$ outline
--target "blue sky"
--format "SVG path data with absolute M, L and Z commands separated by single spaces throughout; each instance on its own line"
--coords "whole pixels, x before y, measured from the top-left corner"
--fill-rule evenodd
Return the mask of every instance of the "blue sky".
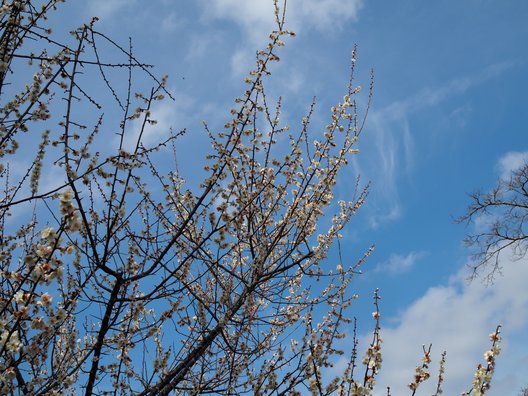
M 445 348 L 448 352 L 445 394 L 458 394 L 470 387 L 473 371 L 489 344 L 487 336 L 499 322 L 504 325 L 503 351 L 491 395 L 516 395 L 521 386 L 528 386 L 528 260 L 511 263 L 504 257 L 504 274 L 490 288 L 477 281 L 466 283 L 469 252 L 462 244 L 464 234 L 473 230 L 453 223 L 469 203 L 467 193 L 492 187 L 495 181 L 528 157 L 528 113 L 525 108 L 528 83 L 528 54 L 525 47 L 528 40 L 528 2 L 479 0 L 428 2 L 413 0 L 367 2 L 359 0 L 288 0 L 287 25 L 298 34 L 281 52 L 281 62 L 274 67 L 271 94 L 284 97 L 284 120 L 295 126 L 315 95 L 318 105 L 315 119 L 323 123 L 330 107 L 341 99 L 347 82 L 351 49 L 356 43 L 359 49 L 357 81 L 368 87 L 370 68 L 374 69 L 375 83 L 373 103 L 360 144 L 361 153 L 338 184 L 337 197 L 344 200 L 351 194 L 357 174 L 373 185 L 366 205 L 344 234 L 343 253 L 353 263 L 371 243 L 377 248 L 363 268 L 364 274 L 352 286 L 362 296 L 356 306 L 360 333 L 367 335 L 370 327 L 370 295 L 377 286 L 381 289 L 382 333 L 384 340 L 384 366 L 378 389 L 380 393 L 390 384 L 395 395 L 407 394 L 405 387 L 419 361 L 422 344 L 432 343 L 435 362 Z M 155 65 L 158 74 L 170 74 L 169 88 L 176 98 L 154 109 L 159 123 L 148 139 L 159 140 L 171 126 L 176 130 L 187 128 L 188 134 L 180 141 L 179 164 L 189 181 L 199 181 L 202 155 L 208 148 L 201 121 L 205 120 L 217 129 L 226 121 L 232 101 L 244 88 L 243 79 L 253 65 L 255 51 L 266 44 L 266 35 L 274 28 L 272 0 L 93 0 L 66 4 L 60 27 L 72 28 L 96 14 L 100 17 L 99 28 L 124 43 L 132 36 L 137 57 Z

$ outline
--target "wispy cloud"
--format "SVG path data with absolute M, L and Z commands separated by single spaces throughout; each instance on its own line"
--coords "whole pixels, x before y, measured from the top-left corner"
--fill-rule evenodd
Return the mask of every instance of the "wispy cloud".
M 161 28 L 163 32 L 167 33 L 172 32 L 178 28 L 184 25 L 184 21 L 178 18 L 178 16 L 176 12 L 169 12 L 168 14 L 164 16 L 161 22 Z
M 416 156 L 414 139 L 409 120 L 415 114 L 427 110 L 441 103 L 454 96 L 464 94 L 473 87 L 477 86 L 515 66 L 514 62 L 507 61 L 488 66 L 479 72 L 472 75 L 454 79 L 435 88 L 426 87 L 410 97 L 392 103 L 371 113 L 368 122 L 368 131 L 369 137 L 366 150 L 367 154 L 363 156 L 355 163 L 358 171 L 366 178 L 373 181 L 373 199 L 375 207 L 370 219 L 371 226 L 375 228 L 387 221 L 397 219 L 401 213 L 398 183 L 409 176 L 413 169 Z
M 475 74 L 453 79 L 446 84 L 436 88 L 426 87 L 416 94 L 408 98 L 401 101 L 395 102 L 382 110 L 389 115 L 397 116 L 402 114 L 406 114 L 418 111 L 438 104 L 455 95 L 459 95 L 465 93 L 471 88 L 479 85 L 503 73 L 516 65 L 514 61 L 505 61 L 489 65 Z
M 96 16 L 103 20 L 109 19 L 117 13 L 126 7 L 133 5 L 137 1 L 133 0 L 92 0 L 87 3 L 88 10 L 87 11 L 90 16 Z
M 195 116 L 202 114 L 195 105 L 196 102 L 194 98 L 184 93 L 173 94 L 174 101 L 166 100 L 155 106 L 151 111 L 151 119 L 157 122 L 153 125 L 146 125 L 145 129 L 142 136 L 142 143 L 147 147 L 162 142 L 170 136 L 171 130 L 177 132 L 189 126 L 190 122 L 195 122 Z M 128 145 L 125 149 L 130 149 L 134 146 L 141 131 L 142 119 L 138 119 L 133 125 L 130 135 L 126 141 Z M 194 111 L 190 110 L 197 109 Z
M 393 275 L 406 273 L 414 267 L 417 261 L 427 256 L 427 253 L 423 251 L 412 251 L 406 255 L 394 254 L 391 255 L 388 260 L 380 263 L 375 267 L 374 271 L 379 273 L 380 272 Z
M 413 142 L 406 114 L 391 114 L 382 110 L 371 114 L 369 121 L 369 130 L 370 140 L 366 149 L 362 150 L 364 154 L 354 162 L 357 172 L 367 179 L 373 181 L 371 198 L 374 202 L 374 208 L 370 215 L 369 221 L 371 228 L 376 228 L 384 223 L 399 218 L 401 214 L 401 207 L 398 188 L 398 182 L 401 176 L 409 172 L 411 167 Z
M 232 55 L 230 60 L 231 70 L 233 76 L 240 76 L 247 73 L 249 70 L 253 70 L 255 66 L 254 57 L 254 50 L 247 47 L 236 49 Z
M 193 62 L 202 61 L 208 57 L 212 48 L 221 44 L 221 38 L 217 36 L 206 33 L 200 33 L 202 34 L 197 34 L 191 37 L 190 42 L 189 49 L 185 57 L 186 61 Z M 250 68 L 246 69 L 250 71 Z
M 506 180 L 510 178 L 512 171 L 516 170 L 528 162 L 528 150 L 523 152 L 509 152 L 502 156 L 499 160 L 497 166 L 500 172 L 501 178 Z

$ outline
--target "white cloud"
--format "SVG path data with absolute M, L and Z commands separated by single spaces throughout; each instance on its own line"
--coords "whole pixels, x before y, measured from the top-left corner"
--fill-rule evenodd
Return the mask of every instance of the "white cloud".
M 232 54 L 230 62 L 231 66 L 231 71 L 234 76 L 238 76 L 246 74 L 251 70 L 255 69 L 255 62 L 254 51 L 247 48 L 242 48 L 237 50 Z
M 108 19 L 124 8 L 133 4 L 136 0 L 92 0 L 89 2 L 87 2 L 88 9 L 87 13 L 91 16 L 96 16 L 104 20 Z
M 173 94 L 174 101 L 166 100 L 153 107 L 151 111 L 151 119 L 156 120 L 156 124 L 152 125 L 146 125 L 142 137 L 142 143 L 147 147 L 160 143 L 169 137 L 172 129 L 177 132 L 184 128 L 189 127 L 189 123 L 196 121 L 190 117 L 201 115 L 201 108 L 194 111 L 190 111 L 195 107 L 196 102 L 194 98 L 184 93 Z M 134 122 L 131 133 L 126 142 L 128 151 L 135 146 L 140 133 L 142 122 L 142 118 Z
M 293 9 L 293 13 L 294 22 L 300 27 L 304 24 L 314 27 L 319 30 L 327 30 L 339 28 L 341 24 L 349 20 L 357 21 L 362 4 L 362 0 L 290 0 L 289 4 L 291 4 L 290 9 Z
M 253 1 L 239 0 L 201 0 L 203 11 L 203 16 L 206 20 L 223 19 L 231 20 L 242 30 L 241 41 L 237 43 L 237 48 L 234 53 L 231 63 L 233 67 L 233 74 L 237 75 L 241 70 L 247 71 L 246 65 L 240 65 L 240 59 L 253 59 L 255 51 L 265 45 L 268 36 L 273 30 L 277 30 L 275 12 L 272 0 L 257 0 Z M 362 4 L 362 0 L 289 0 L 287 4 L 286 17 L 286 28 L 300 34 L 303 29 L 313 29 L 328 32 L 338 29 L 347 21 L 357 21 Z M 279 16 L 282 16 L 282 1 L 278 1 L 281 7 Z
M 528 163 L 528 150 L 523 152 L 509 152 L 500 158 L 498 162 L 498 167 L 500 172 L 501 178 L 505 179 L 509 179 L 511 175 L 511 172 L 518 169 L 525 164 Z
M 204 12 L 205 19 L 227 19 L 236 23 L 244 32 L 243 37 L 253 45 L 258 44 L 262 45 L 264 40 L 275 28 L 275 20 L 273 2 L 265 0 L 250 1 L 240 0 L 219 0 L 207 1 L 201 0 Z
M 446 285 L 441 285 L 429 288 L 426 293 L 396 317 L 398 324 L 394 327 L 382 328 L 383 345 L 382 350 L 384 363 L 378 382 L 378 395 L 385 395 L 386 386 L 391 386 L 392 394 L 406 394 L 406 384 L 411 381 L 416 366 L 421 363 L 421 344 L 433 344 L 433 362 L 438 361 L 443 350 L 447 350 L 447 361 L 444 388 L 444 394 L 454 395 L 470 389 L 473 374 L 478 363 L 484 363 L 482 354 L 491 346 L 488 336 L 498 323 L 503 325 L 503 352 L 498 358 L 498 367 L 495 379 L 497 386 L 493 386 L 488 394 L 497 396 L 506 394 L 514 394 L 526 383 L 521 382 L 528 378 L 527 364 L 515 366 L 528 358 L 528 344 L 522 335 L 528 332 L 528 295 L 525 291 L 528 277 L 528 258 L 517 261 L 504 262 L 504 276 L 497 279 L 495 284 L 488 287 L 477 281 L 469 284 L 465 281 L 466 272 L 461 272 Z M 422 394 L 431 393 L 435 383 L 434 379 L 423 384 Z M 435 371 L 438 365 L 433 363 L 431 373 L 432 378 L 436 377 Z M 364 337 L 363 344 L 367 343 L 368 337 Z M 391 296 L 381 294 L 387 299 Z M 384 321 L 391 322 L 392 317 Z
M 414 267 L 417 261 L 425 257 L 428 253 L 421 251 L 412 251 L 406 255 L 394 254 L 391 255 L 388 260 L 380 263 L 375 267 L 375 272 L 383 272 L 389 274 L 401 274 L 407 272 Z
M 301 70 L 297 69 L 290 69 L 288 73 L 287 78 L 282 79 L 280 86 L 289 92 L 294 93 L 302 93 L 302 89 L 305 87 L 306 81 L 305 76 Z
M 210 52 L 213 47 L 220 45 L 221 39 L 217 35 L 213 35 L 205 33 L 192 36 L 190 40 L 189 50 L 185 57 L 186 61 L 191 62 L 195 62 L 204 59 L 208 57 Z
M 178 18 L 177 14 L 174 12 L 169 12 L 162 20 L 161 25 L 161 29 L 165 32 L 171 32 L 177 29 L 178 27 L 183 26 L 184 22 Z
M 288 0 L 285 17 L 287 27 L 297 32 L 302 29 L 313 28 L 320 30 L 333 30 L 338 28 L 345 22 L 350 20 L 357 21 L 362 4 L 362 0 Z M 249 2 L 245 0 L 218 0 L 202 1 L 205 17 L 215 19 L 230 19 L 241 27 L 250 41 L 258 39 L 261 44 L 262 37 L 266 37 L 270 32 L 276 28 L 275 21 L 275 11 L 272 0 L 258 0 Z M 283 2 L 279 0 L 280 12 L 282 18 Z

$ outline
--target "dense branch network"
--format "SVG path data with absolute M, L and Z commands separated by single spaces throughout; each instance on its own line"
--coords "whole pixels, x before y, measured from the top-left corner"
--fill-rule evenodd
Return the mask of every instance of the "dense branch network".
M 362 89 L 353 84 L 356 50 L 352 55 L 351 77 L 343 99 L 330 110 L 329 122 L 320 133 L 310 124 L 315 102 L 300 123 L 291 128 L 281 122 L 282 103 L 267 97 L 266 83 L 284 38 L 294 34 L 284 28 L 284 7 L 275 2 L 276 27 L 266 48 L 257 52 L 257 65 L 246 79 L 247 89 L 237 99 L 224 128 L 204 127 L 211 143 L 201 187 L 191 191 L 176 166 L 166 166 L 184 130 L 153 146 L 145 146 L 145 136 L 156 121 L 152 115 L 159 101 L 170 99 L 166 78 L 156 79 L 149 66 L 135 59 L 131 43 L 124 47 L 96 30 L 96 19 L 73 31 L 68 42 L 55 37 L 46 24 L 47 16 L 61 1 L 3 1 L 0 10 L 0 178 L 4 189 L 0 198 L 0 394 L 58 395 L 74 393 L 116 395 L 220 394 L 297 395 L 309 391 L 313 394 L 370 395 L 381 366 L 380 317 L 376 290 L 373 339 L 363 360 L 365 371 L 357 373 L 357 341 L 354 325 L 353 348 L 344 373 L 328 380 L 326 372 L 344 352 L 335 346 L 351 322 L 346 313 L 355 296 L 347 287 L 371 248 L 353 262 L 329 263 L 328 256 L 341 231 L 365 202 L 368 190 L 357 181 L 349 201 L 335 201 L 333 192 L 341 170 L 357 152 L 356 146 L 364 125 L 356 100 Z M 372 83 L 367 98 L 370 106 Z
M 465 241 L 467 245 L 476 249 L 475 255 L 474 275 L 484 271 L 491 282 L 497 271 L 501 269 L 501 258 L 504 253 L 511 255 L 513 259 L 520 259 L 526 256 L 528 248 L 528 231 L 527 227 L 528 215 L 528 164 L 525 163 L 517 169 L 513 170 L 507 179 L 501 178 L 493 189 L 487 193 L 478 192 L 471 194 L 471 203 L 467 210 L 466 214 L 458 219 L 459 222 L 474 223 L 476 231 L 466 237 Z

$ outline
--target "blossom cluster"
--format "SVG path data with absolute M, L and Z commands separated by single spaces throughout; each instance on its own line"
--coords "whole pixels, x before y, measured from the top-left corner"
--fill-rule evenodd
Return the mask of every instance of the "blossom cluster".
M 42 9 L 33 0 L 5 0 L 0 7 L 0 29 L 10 28 L 10 34 L 0 35 L 0 88 L 23 79 L 27 71 L 27 84 L 0 103 L 0 157 L 7 165 L 0 168 L 4 188 L 0 203 L 0 287 L 0 394 L 74 394 L 80 388 L 87 395 L 110 393 L 122 395 L 195 394 L 209 393 L 238 394 L 251 390 L 255 395 L 284 394 L 300 395 L 307 388 L 314 394 L 371 395 L 383 363 L 378 290 L 374 295 L 374 335 L 362 361 L 364 373 L 356 373 L 357 341 L 355 330 L 351 355 L 345 372 L 326 382 L 328 369 L 346 353 L 338 346 L 350 328 L 349 310 L 357 296 L 350 291 L 351 282 L 372 248 L 351 264 L 341 257 L 340 234 L 364 203 L 369 189 L 357 179 L 353 195 L 337 202 L 335 189 L 344 168 L 358 152 L 357 145 L 365 123 L 356 103 L 364 92 L 353 83 L 357 52 L 353 50 L 350 81 L 341 101 L 330 109 L 327 125 L 314 126 L 314 103 L 298 125 L 284 125 L 282 99 L 272 100 L 266 83 L 286 37 L 295 35 L 284 26 L 284 13 L 274 0 L 276 25 L 265 48 L 257 52 L 256 65 L 245 80 L 245 87 L 219 132 L 205 125 L 211 144 L 203 181 L 196 188 L 182 180 L 177 164 L 166 174 L 167 148 L 173 146 L 172 157 L 177 158 L 178 133 L 150 148 L 144 145 L 158 101 L 170 96 L 166 77 L 156 78 L 148 65 L 139 62 L 133 52 L 95 30 L 97 18 L 71 32 L 70 40 L 57 41 L 43 22 L 60 1 L 45 1 Z M 495 364 L 499 338 L 497 330 L 493 348 L 486 353 L 487 368 L 477 371 L 474 387 L 484 394 Z M 23 146 L 33 147 L 35 155 L 22 176 L 10 170 L 9 161 L 21 164 Z M 411 391 L 428 378 L 429 351 L 417 371 Z M 40 182 L 47 166 L 61 174 L 55 187 Z M 150 94 L 134 93 L 138 74 L 151 85 Z M 103 128 L 117 132 L 118 140 L 111 142 L 99 133 Z M 93 76 L 109 90 L 83 85 Z M 101 60 L 106 53 L 125 58 L 115 63 Z M 328 263 L 333 248 L 338 250 L 339 262 Z M 39 142 L 32 138 L 36 130 L 44 131 Z

